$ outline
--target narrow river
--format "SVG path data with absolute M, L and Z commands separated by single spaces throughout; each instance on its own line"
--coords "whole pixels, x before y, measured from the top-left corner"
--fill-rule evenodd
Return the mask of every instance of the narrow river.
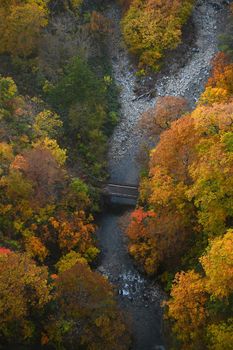
M 137 99 L 134 91 L 135 85 L 135 68 L 131 62 L 121 36 L 120 23 L 121 13 L 115 2 L 111 3 L 105 14 L 111 21 L 113 25 L 113 30 L 109 43 L 109 47 L 115 78 L 120 90 L 121 114 L 121 120 L 114 133 L 111 141 L 109 153 L 109 172 L 113 183 L 138 184 L 140 170 L 136 160 L 138 152 L 143 141 L 143 136 L 136 126 L 141 114 L 156 103 L 156 97 L 165 95 L 182 96 L 188 99 L 192 107 L 199 96 L 209 73 L 210 62 L 217 50 L 217 37 L 221 29 L 221 20 L 226 10 L 223 5 L 217 11 L 214 5 L 217 1 L 211 1 L 199 0 L 194 11 L 193 18 L 196 34 L 195 48 L 190 48 L 191 52 L 186 64 L 177 69 L 176 75 L 172 72 L 160 77 L 156 84 L 157 96 L 149 100 L 145 98 Z M 129 316 L 133 337 L 133 350 L 165 350 L 164 337 L 162 330 L 162 314 L 161 303 L 164 296 L 158 284 L 137 271 L 127 251 L 127 240 L 119 224 L 119 220 L 128 208 L 119 206 L 112 206 L 105 212 L 101 221 L 98 236 L 102 253 L 101 265 L 97 269 L 103 274 L 117 287 L 119 303 L 122 308 Z

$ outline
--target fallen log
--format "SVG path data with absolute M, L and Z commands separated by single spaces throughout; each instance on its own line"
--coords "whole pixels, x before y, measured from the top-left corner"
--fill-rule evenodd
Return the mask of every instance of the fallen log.
M 149 91 L 138 96 L 131 100 L 134 101 L 138 100 L 142 98 L 151 96 L 152 93 L 156 93 L 156 89 L 153 89 Z

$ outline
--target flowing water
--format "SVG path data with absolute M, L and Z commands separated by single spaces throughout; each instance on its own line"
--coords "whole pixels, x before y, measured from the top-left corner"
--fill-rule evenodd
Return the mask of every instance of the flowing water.
M 213 5 L 218 1 L 197 1 L 197 5 L 194 11 L 193 20 L 196 30 L 195 50 L 185 65 L 179 68 L 175 74 L 168 74 L 160 77 L 156 84 L 157 96 L 152 99 L 142 98 L 138 99 L 134 91 L 135 85 L 135 67 L 131 62 L 123 42 L 119 24 L 121 15 L 120 10 L 115 3 L 111 3 L 105 14 L 112 21 L 113 29 L 109 43 L 109 50 L 116 82 L 120 89 L 121 115 L 121 120 L 112 137 L 109 152 L 109 171 L 112 182 L 138 185 L 140 168 L 136 160 L 138 152 L 143 141 L 143 135 L 136 127 L 142 112 L 155 105 L 157 97 L 165 95 L 182 96 L 188 99 L 191 105 L 198 99 L 209 73 L 210 62 L 217 50 L 217 35 L 219 31 L 221 18 L 225 9 L 217 10 Z M 102 253 L 101 265 L 97 268 L 102 274 L 106 275 L 113 284 L 117 286 L 119 303 L 122 308 L 129 316 L 133 337 L 133 350 L 165 350 L 164 340 L 165 336 L 162 331 L 162 310 L 161 305 L 164 295 L 156 282 L 148 279 L 135 268 L 134 264 L 127 251 L 127 240 L 119 224 L 119 220 L 127 208 L 117 205 L 106 210 L 101 221 L 98 236 Z

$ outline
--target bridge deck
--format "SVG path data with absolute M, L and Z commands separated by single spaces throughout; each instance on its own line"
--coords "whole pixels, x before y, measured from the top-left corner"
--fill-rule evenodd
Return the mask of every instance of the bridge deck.
M 133 199 L 137 199 L 139 192 L 138 194 L 138 189 L 137 187 L 133 185 L 129 185 L 113 184 L 110 183 L 105 185 L 104 192 L 107 195 L 117 197 Z

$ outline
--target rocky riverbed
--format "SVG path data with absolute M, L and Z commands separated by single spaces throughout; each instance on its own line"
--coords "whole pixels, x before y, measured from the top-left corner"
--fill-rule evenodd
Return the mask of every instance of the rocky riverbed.
M 138 120 L 143 112 L 155 105 L 157 97 L 166 95 L 181 96 L 187 99 L 193 108 L 203 89 L 210 72 L 210 63 L 218 49 L 218 36 L 222 30 L 224 17 L 226 13 L 226 1 L 217 0 L 198 0 L 191 19 L 194 31 L 193 35 L 195 39 L 192 45 L 185 54 L 187 60 L 180 59 L 181 65 L 179 65 L 179 53 L 174 55 L 174 61 L 172 58 L 168 60 L 165 74 L 161 74 L 153 87 L 156 95 L 152 98 L 145 97 L 139 99 L 135 91 L 135 86 L 137 81 L 135 65 L 131 62 L 126 48 L 121 35 L 119 23 L 121 16 L 120 9 L 111 4 L 107 14 L 113 25 L 113 32 L 110 43 L 110 52 L 112 60 L 113 69 L 116 81 L 120 88 L 121 116 L 121 121 L 116 128 L 110 144 L 109 161 L 109 167 L 113 180 L 120 181 L 125 180 L 130 183 L 137 183 L 138 177 L 138 165 L 131 160 L 135 158 L 135 154 L 139 149 L 138 144 L 141 144 L 142 133 L 137 127 Z M 131 161 L 133 167 L 124 166 Z M 127 178 L 125 178 L 125 172 L 127 172 Z
M 121 120 L 115 130 L 110 143 L 109 158 L 109 171 L 112 182 L 138 185 L 139 173 L 140 169 L 136 159 L 143 141 L 143 132 L 137 128 L 141 114 L 149 108 L 154 106 L 158 97 L 166 95 L 182 96 L 189 100 L 190 105 L 194 106 L 202 91 L 209 75 L 211 59 L 217 51 L 217 39 L 221 29 L 226 10 L 226 1 L 198 0 L 192 16 L 193 27 L 195 31 L 192 46 L 188 47 L 184 60 L 180 60 L 181 64 L 176 60 L 178 56 L 174 54 L 174 61 L 157 79 L 153 87 L 156 93 L 153 98 L 143 97 L 139 98 L 135 91 L 138 81 L 135 75 L 136 69 L 129 56 L 122 39 L 120 28 L 120 21 L 121 15 L 120 10 L 115 3 L 111 3 L 105 14 L 112 21 L 113 29 L 109 43 L 109 50 L 116 82 L 120 89 L 121 115 Z M 109 209 L 103 214 L 98 235 L 102 256 L 101 263 L 98 269 L 101 273 L 107 276 L 112 283 L 116 285 L 120 305 L 129 316 L 133 337 L 133 350 L 165 350 L 164 340 L 165 336 L 162 331 L 162 316 L 161 301 L 165 298 L 158 284 L 148 279 L 136 269 L 132 260 L 128 255 L 126 238 L 119 225 L 119 221 L 126 209 Z
M 124 212 L 124 209 L 112 209 L 106 214 L 103 217 L 99 234 L 102 257 L 101 265 L 98 269 L 101 273 L 108 277 L 111 282 L 116 286 L 118 294 L 118 298 L 121 309 L 126 313 L 133 336 L 133 345 L 132 349 L 137 350 L 147 350 L 164 349 L 164 345 L 162 333 L 162 312 L 160 304 L 163 298 L 163 294 L 158 284 L 148 279 L 138 272 L 134 265 L 132 260 L 127 252 L 126 240 L 118 221 Z

